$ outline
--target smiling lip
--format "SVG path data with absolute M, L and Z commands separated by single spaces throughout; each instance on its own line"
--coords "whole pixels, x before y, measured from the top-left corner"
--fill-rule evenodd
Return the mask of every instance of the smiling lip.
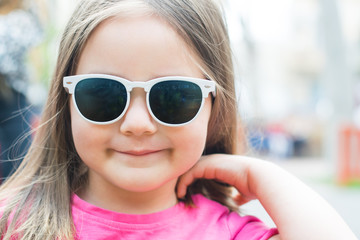
M 143 156 L 155 153 L 160 152 L 160 150 L 142 150 L 140 151 L 129 151 L 121 152 L 121 153 L 134 156 Z

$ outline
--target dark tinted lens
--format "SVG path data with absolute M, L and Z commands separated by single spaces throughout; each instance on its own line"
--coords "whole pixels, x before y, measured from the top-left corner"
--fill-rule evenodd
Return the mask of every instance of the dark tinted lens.
M 81 80 L 76 86 L 75 91 L 75 98 L 78 108 L 84 117 L 90 120 L 100 122 L 104 122 L 113 120 L 120 116 L 124 109 L 126 105 L 127 97 L 127 93 L 124 85 L 116 81 L 108 79 L 94 78 Z
M 200 88 L 198 85 L 191 82 L 183 81 L 167 81 L 155 84 L 151 89 L 149 96 L 149 103 L 152 111 L 155 116 L 160 120 L 166 123 L 173 124 L 181 124 L 187 122 L 191 120 L 195 117 L 199 110 L 201 105 L 202 99 L 202 93 Z

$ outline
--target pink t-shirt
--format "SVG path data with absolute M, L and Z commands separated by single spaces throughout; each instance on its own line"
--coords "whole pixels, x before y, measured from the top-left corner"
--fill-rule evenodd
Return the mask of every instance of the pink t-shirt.
M 77 235 L 75 239 L 84 239 L 88 240 L 103 239 L 115 240 L 119 239 L 136 240 L 145 240 L 149 239 L 164 240 L 186 240 L 193 239 L 220 240 L 230 239 L 265 240 L 278 233 L 276 229 L 269 229 L 257 218 L 250 216 L 242 217 L 238 214 L 233 212 L 229 212 L 227 208 L 216 202 L 210 200 L 199 194 L 193 196 L 193 200 L 196 205 L 194 208 L 188 207 L 181 203 L 163 211 L 151 214 L 139 215 L 124 214 L 105 210 L 90 204 L 81 199 L 75 194 L 72 198 L 72 213 Z

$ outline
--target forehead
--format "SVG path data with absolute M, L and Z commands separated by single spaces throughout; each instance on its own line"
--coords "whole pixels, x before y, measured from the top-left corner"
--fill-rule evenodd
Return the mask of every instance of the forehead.
M 199 57 L 191 49 L 180 35 L 165 21 L 161 18 L 154 15 L 145 15 L 141 16 L 113 17 L 104 21 L 95 28 L 88 39 L 82 52 L 78 63 L 77 74 L 81 73 L 98 72 L 120 75 L 116 71 L 120 71 L 122 76 L 132 77 L 129 71 L 138 73 L 147 71 L 156 77 L 159 75 L 179 74 L 192 75 L 194 70 L 199 71 L 197 64 Z M 184 73 L 177 73 L 180 69 Z

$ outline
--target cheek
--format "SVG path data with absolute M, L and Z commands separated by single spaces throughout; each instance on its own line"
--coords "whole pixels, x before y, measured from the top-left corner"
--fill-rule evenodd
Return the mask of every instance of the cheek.
M 79 143 L 83 142 L 84 137 L 86 130 L 86 124 L 81 118 L 81 117 L 74 107 L 72 101 L 70 104 L 71 126 L 73 138 L 76 148 L 78 144 Z
M 182 175 L 191 169 L 199 160 L 204 150 L 206 139 L 206 127 L 197 124 L 187 131 L 182 132 L 185 135 L 178 135 L 176 138 L 177 147 L 177 151 L 174 151 L 174 158 L 172 159 L 177 159 L 177 162 L 178 176 Z
M 80 157 L 83 158 L 84 156 L 84 150 L 88 147 L 89 143 L 91 145 L 89 141 L 90 140 L 89 135 L 92 134 L 91 131 L 87 133 L 87 130 L 86 123 L 84 124 L 81 118 L 76 110 L 73 106 L 73 104 L 72 103 L 70 107 L 71 119 L 71 126 L 73 139 L 76 150 Z
M 106 142 L 107 138 L 104 129 L 99 129 L 102 127 L 87 122 L 81 117 L 71 102 L 70 110 L 71 118 L 71 126 L 73 139 L 76 150 L 80 157 L 84 160 L 85 157 L 89 155 L 97 155 L 97 151 L 99 151 Z
M 188 154 L 192 154 L 199 157 L 201 156 L 205 146 L 206 138 L 206 131 L 202 129 L 198 128 L 198 130 L 189 132 L 189 134 L 181 140 L 180 139 L 178 140 L 180 148 L 188 155 Z
M 210 117 L 211 107 L 211 102 L 207 102 L 204 106 L 201 113 L 193 122 L 188 125 L 184 126 L 182 130 L 178 130 L 180 131 L 172 136 L 177 146 L 180 151 L 176 151 L 178 152 L 180 158 L 182 155 L 182 161 L 187 163 L 191 165 L 195 164 L 201 156 L 204 150 L 206 142 L 208 129 L 208 122 Z

